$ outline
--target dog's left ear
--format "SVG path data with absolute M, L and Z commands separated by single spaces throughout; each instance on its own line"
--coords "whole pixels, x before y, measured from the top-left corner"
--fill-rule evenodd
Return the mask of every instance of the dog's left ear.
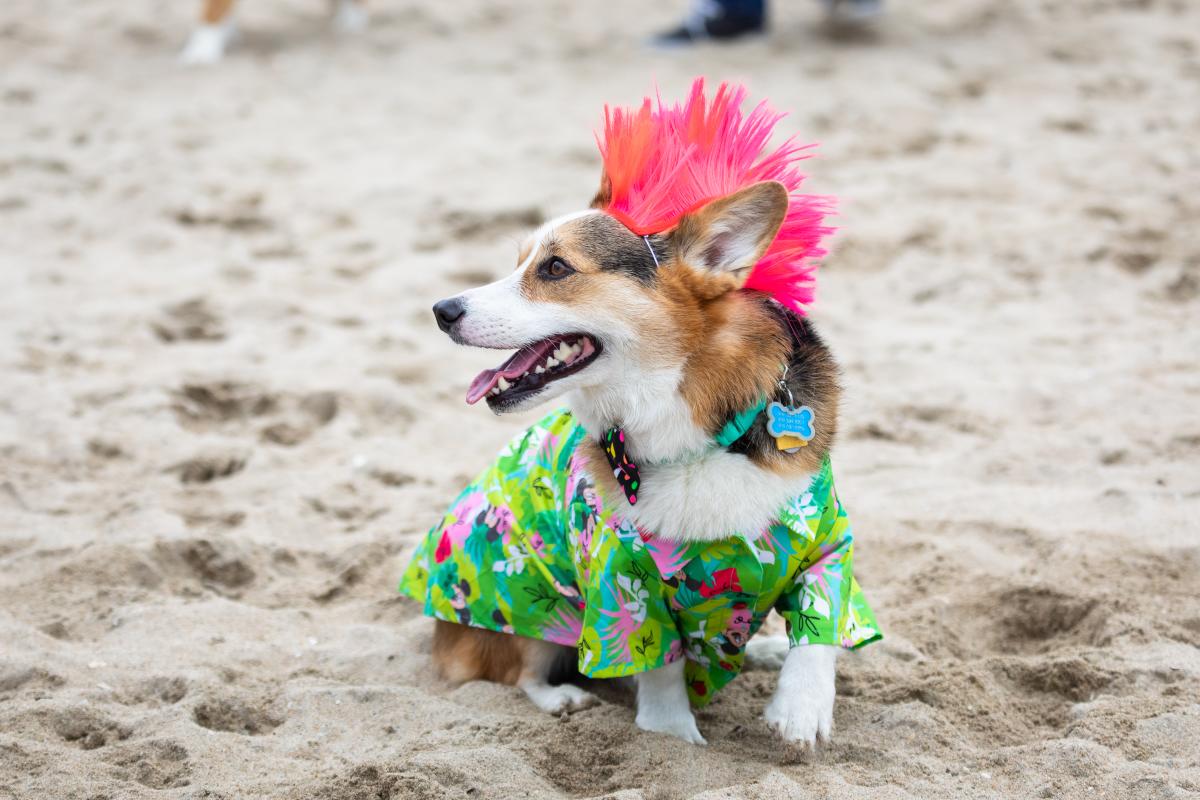
M 721 273 L 731 273 L 738 277 L 745 277 L 770 246 L 785 218 L 788 206 L 788 192 L 781 183 L 772 181 L 758 183 L 725 197 L 711 202 L 694 212 L 683 217 L 669 235 L 681 262 L 698 269 Z

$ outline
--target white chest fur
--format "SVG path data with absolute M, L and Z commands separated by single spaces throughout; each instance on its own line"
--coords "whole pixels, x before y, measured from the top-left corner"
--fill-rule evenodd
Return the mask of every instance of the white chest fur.
M 631 507 L 623 496 L 605 499 L 617 505 L 616 513 L 661 537 L 676 541 L 718 540 L 734 533 L 757 533 L 775 520 L 782 506 L 802 493 L 811 482 L 813 475 L 781 475 L 756 467 L 747 457 L 713 448 L 705 433 L 692 423 L 690 410 L 676 392 L 678 371 L 665 371 L 660 374 L 646 374 L 603 392 L 574 393 L 570 398 L 571 409 L 590 434 L 597 436 L 619 419 L 629 439 L 630 452 L 634 462 L 649 453 L 652 462 L 639 464 L 642 484 L 636 505 Z M 679 457 L 679 463 L 656 464 L 653 460 L 668 461 Z M 605 469 L 608 465 L 603 461 L 592 468 Z
M 663 538 L 678 541 L 696 541 L 721 539 L 738 532 L 754 534 L 776 520 L 782 507 L 803 492 L 811 482 L 812 476 L 781 476 L 758 468 L 746 457 L 721 450 L 715 450 L 692 462 L 666 465 L 649 465 L 641 467 L 641 488 L 636 506 L 630 506 L 623 497 L 606 499 L 620 503 L 616 513 Z

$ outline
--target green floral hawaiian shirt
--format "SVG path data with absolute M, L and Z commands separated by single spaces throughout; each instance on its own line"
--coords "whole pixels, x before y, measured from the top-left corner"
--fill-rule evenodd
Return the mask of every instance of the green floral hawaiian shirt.
M 510 443 L 491 466 L 462 492 L 444 518 L 421 542 L 399 585 L 403 593 L 424 604 L 424 612 L 436 618 L 577 647 L 580 673 L 598 678 L 634 675 L 686 657 L 685 674 L 691 701 L 700 707 L 740 672 L 746 644 L 773 608 L 784 617 L 791 645 L 824 644 L 855 648 L 882 638 L 853 572 L 853 542 L 848 518 L 836 495 L 828 459 L 807 490 L 779 511 L 778 520 L 764 530 L 735 534 L 718 541 L 683 543 L 664 540 L 621 519 L 604 507 L 588 470 L 609 468 L 606 463 L 588 464 L 587 450 L 577 447 L 587 434 L 566 409 L 549 415 Z

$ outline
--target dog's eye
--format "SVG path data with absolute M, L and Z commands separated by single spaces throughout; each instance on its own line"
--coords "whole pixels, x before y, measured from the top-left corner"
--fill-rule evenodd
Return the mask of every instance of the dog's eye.
M 544 279 L 553 280 L 557 280 L 565 278 L 572 274 L 576 271 L 560 259 L 555 258 L 544 262 L 539 268 L 539 276 Z

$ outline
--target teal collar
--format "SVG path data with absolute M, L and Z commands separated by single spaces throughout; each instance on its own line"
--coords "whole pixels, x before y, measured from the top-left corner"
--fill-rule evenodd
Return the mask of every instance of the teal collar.
M 755 404 L 739 412 L 723 426 L 721 430 L 715 435 L 714 440 L 719 447 L 726 448 L 743 437 L 753 424 L 755 420 L 767 406 L 767 398 L 759 398 Z
M 601 438 L 600 445 L 603 450 L 615 477 L 631 506 L 636 504 L 642 481 L 639 466 L 628 457 L 626 450 L 626 441 L 624 431 L 617 426 L 607 430 Z M 719 448 L 727 448 L 744 436 L 756 419 L 767 406 L 767 398 L 759 398 L 755 404 L 739 412 L 723 426 L 713 439 Z

